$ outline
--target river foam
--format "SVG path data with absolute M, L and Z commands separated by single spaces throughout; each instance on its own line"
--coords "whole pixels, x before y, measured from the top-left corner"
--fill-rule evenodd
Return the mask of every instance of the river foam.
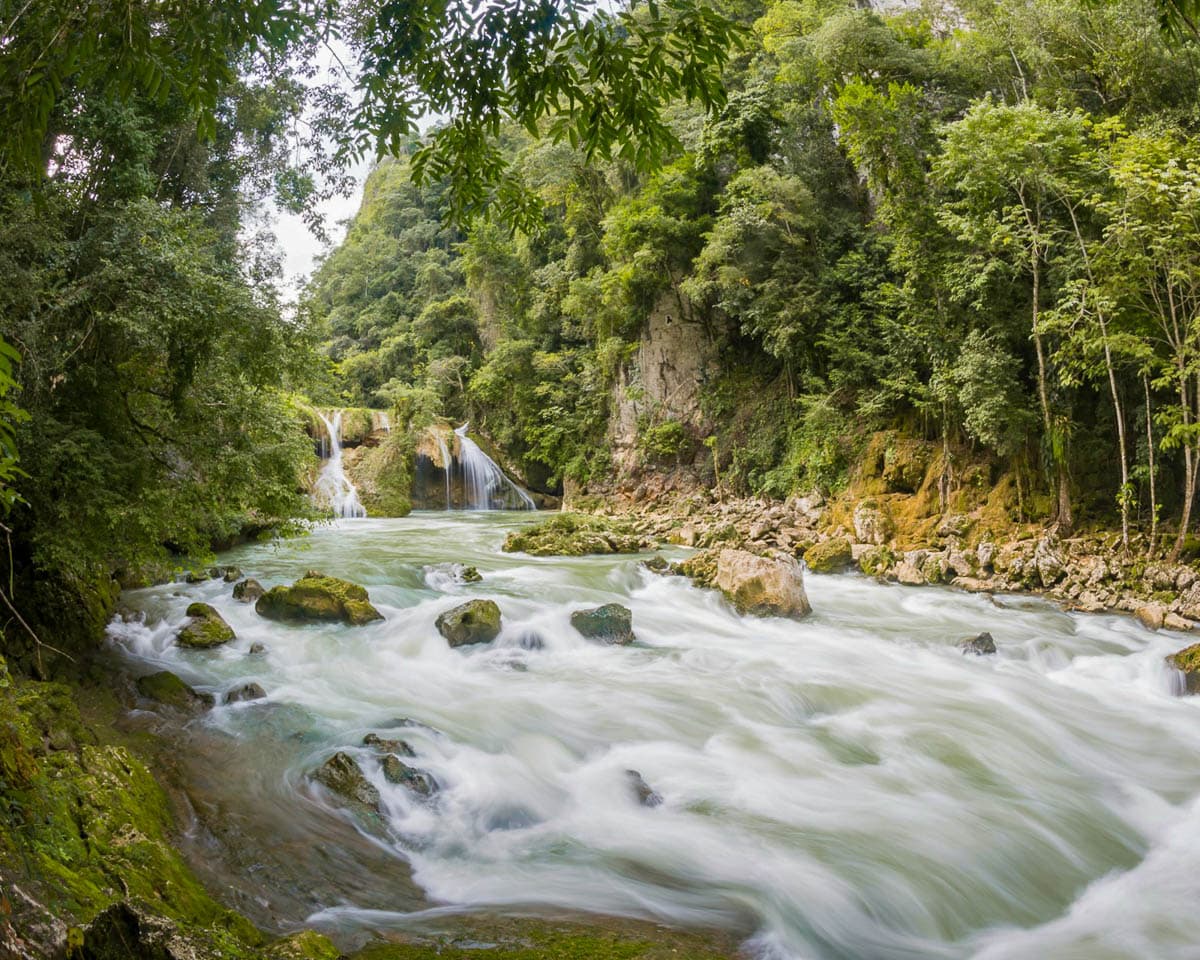
M 224 557 L 270 587 L 313 567 L 363 583 L 386 620 L 366 627 L 292 626 L 262 620 L 221 582 L 164 585 L 124 595 L 141 617 L 114 623 L 109 634 L 137 670 L 169 669 L 214 694 L 253 679 L 268 689 L 269 703 L 308 718 L 309 736 L 278 739 L 264 734 L 263 703 L 220 706 L 203 720 L 237 738 L 238 752 L 285 751 L 284 775 L 264 784 L 281 811 L 327 803 L 304 775 L 337 748 L 355 753 L 383 797 L 390 848 L 434 901 L 473 906 L 559 907 L 730 929 L 769 958 L 1152 958 L 1195 960 L 1200 934 L 1200 698 L 1178 698 L 1163 657 L 1188 642 L 1180 635 L 1148 633 L 1126 617 L 1067 614 L 1037 600 L 880 585 L 856 576 L 807 576 L 814 614 L 803 622 L 739 617 L 711 592 L 642 570 L 636 557 L 535 558 L 499 552 L 504 533 L 529 516 L 428 514 L 394 521 L 352 520 L 281 547 L 245 546 Z M 498 640 L 487 647 L 450 649 L 432 625 L 438 613 L 476 595 L 497 600 L 506 622 Z M 361 737 L 371 731 L 404 738 L 441 789 L 429 803 L 388 782 Z M 593 645 L 569 627 L 571 611 L 609 601 L 629 605 L 640 644 L 624 648 Z M 189 601 L 212 602 L 238 633 L 237 641 L 213 651 L 183 650 L 171 641 Z M 378 927 L 388 913 L 331 901 L 314 919 Z M 964 657 L 956 641 L 986 629 L 997 641 L 995 657 Z M 631 788 L 627 770 L 637 770 L 664 802 L 646 808 Z M 475 564 L 485 579 L 469 586 L 455 580 L 453 563 Z

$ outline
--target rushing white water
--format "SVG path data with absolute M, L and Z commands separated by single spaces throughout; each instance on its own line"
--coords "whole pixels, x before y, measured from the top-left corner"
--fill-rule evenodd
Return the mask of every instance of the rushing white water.
M 1190 642 L 1180 634 L 1146 632 L 1127 617 L 1067 614 L 1036 600 L 877 584 L 856 576 L 807 576 L 814 614 L 802 622 L 742 617 L 681 578 L 654 576 L 631 557 L 535 558 L 500 553 L 499 545 L 520 514 L 449 513 L 339 525 L 294 544 L 245 546 L 223 557 L 270 587 L 314 567 L 364 583 L 386 620 L 363 628 L 285 625 L 261 619 L 220 581 L 153 587 L 124 595 L 145 619 L 114 623 L 110 634 L 138 670 L 169 669 L 214 694 L 253 679 L 268 690 L 269 703 L 219 706 L 202 721 L 236 738 L 220 755 L 238 757 L 239 775 L 216 778 L 225 816 L 244 806 L 294 820 L 336 809 L 304 776 L 337 748 L 354 753 L 383 796 L 391 848 L 431 897 L 452 904 L 563 907 L 722 927 L 747 938 L 752 954 L 774 960 L 1116 960 L 1196 960 L 1200 929 L 1200 697 L 1176 697 L 1162 657 Z M 438 613 L 475 596 L 496 598 L 505 620 L 497 642 L 451 650 L 433 626 Z M 403 736 L 442 790 L 425 803 L 386 780 L 363 735 Z M 639 645 L 613 648 L 588 643 L 569 626 L 569 612 L 609 601 L 630 606 Z M 392 917 L 350 891 L 322 898 L 315 923 L 380 928 L 414 908 L 396 879 Z M 183 650 L 171 642 L 189 601 L 214 603 L 239 637 L 214 651 Z M 264 710 L 288 706 L 312 726 L 307 737 L 268 738 Z M 992 657 L 964 657 L 954 644 L 982 630 L 992 632 L 1000 652 Z M 626 775 L 637 769 L 664 801 L 654 808 L 639 805 Z M 477 565 L 482 583 L 460 584 L 455 563 Z M 402 717 L 423 724 L 386 732 Z M 247 655 L 255 641 L 267 645 L 265 656 Z M 387 879 L 372 884 L 386 902 Z
M 455 430 L 459 447 L 459 464 L 464 476 L 464 488 L 469 510 L 490 510 L 498 507 L 511 509 L 532 510 L 537 508 L 529 494 L 507 477 L 497 464 L 467 435 L 468 424 L 464 424 Z
M 336 517 L 344 518 L 359 518 L 367 516 L 366 511 L 359 499 L 356 487 L 344 472 L 341 436 L 342 410 L 334 413 L 332 419 L 317 411 L 326 429 L 328 446 L 322 441 L 322 453 L 326 459 L 316 481 L 316 490 L 321 500 L 329 505 Z

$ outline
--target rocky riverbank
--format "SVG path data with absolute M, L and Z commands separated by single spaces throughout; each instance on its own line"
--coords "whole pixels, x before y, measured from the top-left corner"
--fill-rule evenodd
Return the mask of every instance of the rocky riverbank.
M 822 574 L 855 570 L 880 580 L 914 586 L 942 585 L 977 593 L 1036 593 L 1060 604 L 1064 609 L 1091 613 L 1118 612 L 1131 614 L 1149 629 L 1192 631 L 1200 620 L 1200 565 L 1195 560 L 1171 561 L 1162 556 L 1146 557 L 1146 543 L 1137 538 L 1125 550 L 1118 532 L 1094 531 L 1067 538 L 1033 524 L 996 525 L 994 517 L 956 511 L 911 523 L 884 498 L 796 496 L 780 502 L 761 499 L 715 500 L 699 492 L 643 502 L 620 498 L 577 498 L 572 508 L 612 519 L 626 534 L 715 552 L 732 547 L 759 555 L 780 555 L 804 560 L 808 569 Z

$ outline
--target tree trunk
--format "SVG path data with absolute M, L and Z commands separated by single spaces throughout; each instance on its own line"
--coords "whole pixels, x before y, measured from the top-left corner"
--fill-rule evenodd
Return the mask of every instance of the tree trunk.
M 1056 488 L 1056 522 L 1062 535 L 1069 535 L 1072 527 L 1072 514 L 1066 466 L 1062 458 L 1057 456 L 1053 449 L 1053 424 L 1049 406 L 1045 352 L 1039 330 L 1040 266 L 1040 254 L 1036 246 L 1032 258 L 1033 289 L 1032 294 L 1032 331 L 1038 364 L 1038 392 L 1046 439 L 1051 445 L 1051 456 L 1055 462 Z
M 1148 375 L 1144 371 L 1142 377 L 1144 387 L 1146 406 L 1146 418 L 1151 522 L 1147 557 L 1151 556 L 1157 546 L 1158 508 L 1156 493 L 1156 470 L 1152 418 L 1151 396 Z

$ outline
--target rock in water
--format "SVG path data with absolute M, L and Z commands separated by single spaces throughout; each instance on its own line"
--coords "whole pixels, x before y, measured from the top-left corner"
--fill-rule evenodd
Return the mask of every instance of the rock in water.
M 636 638 L 632 630 L 632 615 L 629 609 L 621 605 L 613 603 L 592 609 L 577 611 L 571 614 L 570 621 L 573 627 L 584 637 L 610 644 L 625 645 L 632 643 Z
M 1168 611 L 1164 605 L 1157 603 L 1151 603 L 1137 608 L 1134 613 L 1135 617 L 1149 630 L 1157 630 L 1163 627 L 1166 615 Z
M 482 581 L 482 575 L 474 565 L 465 565 L 461 571 L 460 576 L 462 583 L 477 583 Z
M 204 649 L 224 644 L 236 638 L 234 631 L 211 605 L 198 602 L 190 605 L 186 611 L 191 620 L 180 632 L 176 639 L 181 646 Z
M 451 647 L 491 642 L 499 635 L 501 628 L 501 615 L 499 607 L 494 601 L 477 599 L 460 605 L 439 615 L 435 622 L 437 629 L 447 640 Z
M 663 798 L 648 785 L 638 770 L 626 769 L 625 774 L 640 804 L 647 807 L 657 807 L 663 802 Z
M 385 739 L 374 733 L 368 733 L 363 740 L 363 745 L 372 747 L 382 752 L 392 753 L 408 757 L 414 757 L 415 753 L 406 741 L 395 739 Z
M 229 690 L 225 695 L 222 701 L 226 704 L 263 699 L 267 696 L 265 689 L 256 682 L 249 682 Z
M 366 589 L 359 585 L 314 571 L 309 571 L 290 587 L 276 586 L 258 598 L 255 608 L 258 614 L 269 619 L 288 621 L 341 622 L 351 625 L 362 625 L 384 618 L 370 603 Z
M 223 576 L 224 583 L 234 583 L 242 578 L 242 572 L 237 566 L 231 566 L 224 569 Z
M 263 586 L 256 580 L 252 578 L 248 578 L 237 583 L 233 588 L 233 598 L 241 602 L 248 603 L 257 601 L 265 592 Z
M 1182 672 L 1184 676 L 1185 691 L 1189 694 L 1195 694 L 1200 693 L 1200 642 L 1183 649 L 1165 658 L 1167 663 L 1172 667 Z
M 385 778 L 391 783 L 401 785 L 424 797 L 432 795 L 436 789 L 436 785 L 431 777 L 405 764 L 396 756 L 389 754 L 382 760 L 382 768 Z
M 185 711 L 198 711 L 213 705 L 214 699 L 211 695 L 199 693 L 185 683 L 174 673 L 167 671 L 163 671 L 141 677 L 136 682 L 136 687 L 139 694 L 144 697 Z
M 850 567 L 854 561 L 850 541 L 843 537 L 833 537 L 808 548 L 804 555 L 804 559 L 810 571 L 818 573 L 829 573 L 842 571 Z
M 762 616 L 781 616 L 799 619 L 812 612 L 804 588 L 801 570 L 797 562 L 789 556 L 765 557 L 735 549 L 722 549 L 718 557 L 716 585 L 740 613 Z
M 993 638 L 989 632 L 982 632 L 976 636 L 967 638 L 959 642 L 958 647 L 964 654 L 983 655 L 995 654 L 997 650 Z
M 339 751 L 333 755 L 319 768 L 312 775 L 313 779 L 320 783 L 333 793 L 353 804 L 360 806 L 374 812 L 379 810 L 380 796 L 377 788 L 368 781 L 356 761 L 346 753 Z

